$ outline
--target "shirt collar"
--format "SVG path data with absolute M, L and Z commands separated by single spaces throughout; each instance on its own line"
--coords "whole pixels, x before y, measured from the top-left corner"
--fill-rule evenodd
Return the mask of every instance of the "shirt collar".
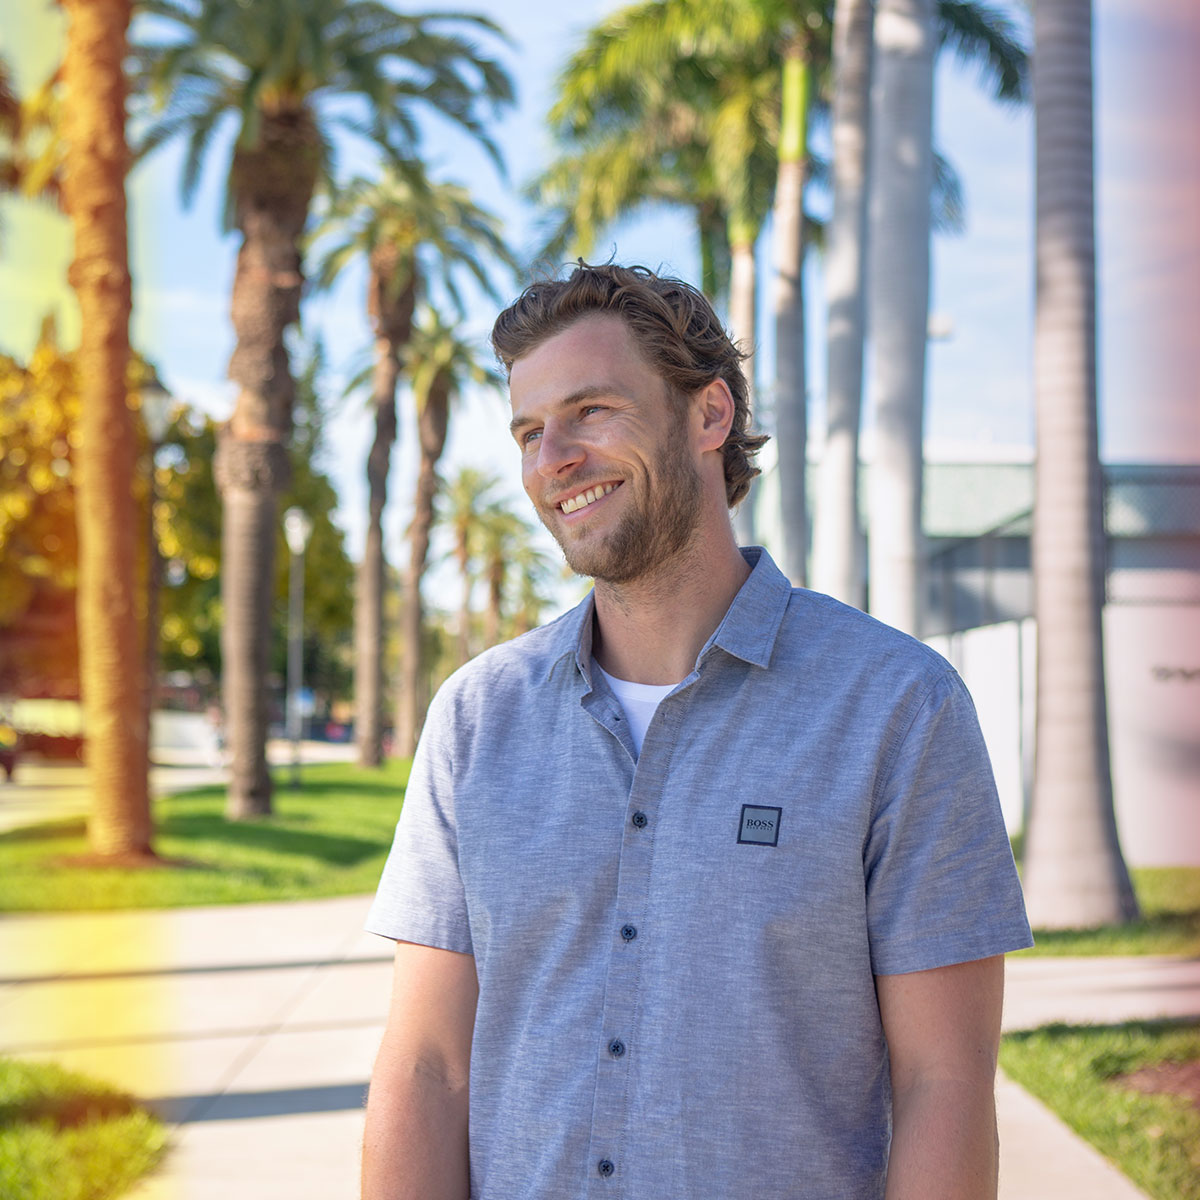
M 726 614 L 698 656 L 697 665 L 716 647 L 755 666 L 767 668 L 792 590 L 790 583 L 762 546 L 741 547 L 741 553 L 752 572 L 737 593 Z M 552 655 L 548 676 L 566 656 L 573 656 L 579 672 L 591 687 L 594 593 L 590 591 L 581 603 L 562 619 L 556 638 L 556 652 Z

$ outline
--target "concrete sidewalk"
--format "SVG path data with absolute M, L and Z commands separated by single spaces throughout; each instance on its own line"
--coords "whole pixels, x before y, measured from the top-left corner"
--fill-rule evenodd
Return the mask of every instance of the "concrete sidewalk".
M 346 1200 L 356 1197 L 362 1099 L 382 1027 L 390 983 L 390 944 L 360 931 L 370 898 L 359 896 L 318 901 L 104 914 L 15 916 L 0 920 L 0 1053 L 52 1060 L 116 1083 L 149 1101 L 174 1124 L 172 1150 L 163 1168 L 132 1193 L 137 1200 Z M 1173 959 L 1017 959 L 1010 962 L 1006 1028 L 1030 1027 L 1054 1020 L 1106 1022 L 1136 1017 L 1200 1015 L 1200 963 Z M 1002 1148 L 1001 1200 L 1136 1200 L 1142 1193 L 1026 1093 L 1002 1077 L 997 1088 Z

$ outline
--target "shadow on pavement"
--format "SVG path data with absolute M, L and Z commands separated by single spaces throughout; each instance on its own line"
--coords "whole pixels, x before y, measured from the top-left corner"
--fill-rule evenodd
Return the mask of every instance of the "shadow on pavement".
M 235 1120 L 317 1113 L 357 1110 L 363 1108 L 368 1084 L 365 1080 L 359 1083 L 244 1092 L 168 1097 L 140 1100 L 141 1104 L 169 1123 L 180 1124 L 226 1120 Z

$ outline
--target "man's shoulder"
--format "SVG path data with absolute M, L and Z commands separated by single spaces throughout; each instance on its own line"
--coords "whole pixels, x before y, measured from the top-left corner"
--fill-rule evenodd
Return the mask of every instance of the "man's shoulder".
M 837 664 L 840 669 L 858 667 L 935 679 L 953 671 L 951 664 L 933 648 L 916 638 L 826 594 L 800 588 L 793 588 L 777 644 L 786 657 L 818 658 L 828 664 Z
M 488 648 L 453 672 L 439 688 L 438 699 L 444 703 L 451 702 L 456 706 L 492 705 L 511 702 L 513 697 L 545 682 L 562 659 L 572 665 L 577 644 L 580 613 L 577 607 L 548 623 L 510 640 Z

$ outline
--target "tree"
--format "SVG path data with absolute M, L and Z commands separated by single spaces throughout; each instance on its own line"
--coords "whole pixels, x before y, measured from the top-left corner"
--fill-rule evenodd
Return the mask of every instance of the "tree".
M 242 234 L 230 308 L 237 340 L 228 373 L 240 387 L 233 416 L 222 432 L 216 465 L 223 506 L 222 587 L 223 692 L 232 757 L 228 812 L 234 819 L 270 812 L 272 788 L 265 755 L 267 725 L 266 672 L 274 552 L 277 539 L 276 498 L 285 485 L 294 388 L 283 332 L 298 320 L 303 275 L 301 239 L 317 184 L 331 175 L 332 134 L 339 129 L 363 135 L 395 157 L 410 157 L 419 137 L 413 109 L 420 105 L 443 113 L 496 153 L 478 118 L 481 103 L 504 104 L 512 98 L 511 83 L 499 64 L 477 52 L 472 36 L 499 37 L 498 27 L 478 16 L 401 14 L 373 0 L 261 0 L 253 6 L 234 0 L 145 0 L 143 11 L 159 19 L 146 30 L 170 30 L 166 37 L 146 36 L 138 50 L 141 86 L 161 103 L 141 145 L 144 153 L 178 136 L 188 144 L 181 190 L 190 199 L 207 149 L 222 118 L 234 117 L 240 125 L 227 171 L 226 224 Z
M 137 542 L 143 527 L 129 483 L 135 476 L 138 446 L 127 386 L 131 300 L 126 221 L 125 178 L 129 159 L 125 133 L 126 82 L 122 66 L 131 6 L 129 0 L 63 0 L 69 17 L 64 63 L 62 132 L 66 150 L 61 196 L 76 237 L 70 279 L 81 308 L 81 338 L 78 353 L 80 411 L 75 459 L 79 548 L 78 605 L 81 680 L 92 804 L 88 828 L 90 848 L 98 856 L 122 860 L 153 857 L 144 679 L 128 665 L 143 661 L 142 597 L 137 594 Z
M 0 693 L 77 698 L 79 693 L 76 605 L 77 549 L 75 493 L 71 478 L 72 441 L 78 441 L 79 393 L 74 361 L 58 347 L 53 322 L 47 321 L 26 367 L 8 357 L 0 357 L 0 442 L 6 449 L 0 457 Z
M 220 595 L 219 578 L 221 510 L 212 467 L 219 432 L 213 420 L 185 410 L 175 421 L 163 441 L 158 478 L 157 532 L 161 554 L 168 565 L 161 631 L 161 654 L 166 669 L 188 671 L 201 686 L 220 677 Z M 344 536 L 332 519 L 338 499 L 324 468 L 328 412 L 321 398 L 323 360 L 319 346 L 306 352 L 297 374 L 294 431 L 289 447 L 290 483 L 280 498 L 281 507 L 299 506 L 312 517 L 313 528 L 304 558 L 305 602 L 304 680 L 329 699 L 349 696 L 349 664 L 352 651 L 351 619 L 345 602 L 353 587 L 353 568 L 344 546 Z M 282 676 L 287 636 L 287 562 L 282 529 L 278 535 L 268 660 L 274 676 Z
M 858 509 L 858 453 L 863 373 L 865 263 L 867 255 L 867 183 L 874 0 L 837 0 L 834 20 L 832 134 L 832 213 L 826 234 L 825 281 L 827 317 L 826 437 L 819 474 L 813 543 L 814 587 L 858 608 L 865 607 L 865 583 Z
M 478 527 L 479 515 L 491 501 L 501 482 L 498 476 L 486 473 L 476 467 L 464 466 L 450 482 L 443 493 L 439 517 L 449 527 L 452 538 L 452 554 L 458 566 L 461 580 L 461 597 L 457 623 L 458 665 L 464 664 L 471 656 L 472 595 L 474 590 L 478 552 Z
M 729 320 L 732 336 L 749 355 L 748 375 L 753 389 L 757 321 L 755 247 L 769 208 L 778 168 L 780 49 L 765 13 L 776 16 L 780 7 L 733 0 L 715 4 L 686 0 L 647 0 L 622 9 L 594 27 L 561 75 L 551 121 L 563 143 L 582 147 L 575 164 L 603 169 L 620 160 L 624 187 L 576 185 L 565 162 L 555 172 L 561 195 L 575 192 L 584 202 L 573 205 L 591 226 L 599 215 L 610 221 L 648 200 L 681 197 L 696 208 L 704 276 L 715 259 L 712 223 L 718 214 L 725 220 L 721 251 L 729 256 Z M 743 541 L 753 540 L 752 505 L 746 500 L 735 518 Z M 717 280 L 705 281 L 715 299 Z
M 933 64 L 939 38 L 963 58 L 978 64 L 1000 100 L 1019 100 L 1025 91 L 1026 57 L 1009 20 L 991 9 L 963 0 L 878 0 L 874 29 L 876 74 L 872 146 L 871 258 L 869 291 L 876 448 L 869 482 L 869 572 L 872 614 L 910 633 L 919 633 L 920 593 L 922 460 L 932 192 L 935 180 L 932 144 Z
M 354 257 L 365 256 L 369 265 L 367 306 L 375 347 L 371 402 L 375 415 L 375 437 L 367 460 L 368 523 L 355 604 L 356 642 L 355 677 L 356 733 L 360 764 L 375 767 L 382 761 L 383 654 L 383 590 L 386 571 L 382 525 L 392 448 L 397 435 L 395 391 L 412 331 L 413 309 L 436 279 L 462 315 L 463 307 L 454 277 L 464 271 L 493 299 L 499 298 L 486 262 L 490 258 L 515 274 L 516 265 L 502 237 L 499 218 L 474 203 L 468 190 L 454 183 L 430 183 L 418 162 L 392 165 L 378 181 L 359 178 L 339 193 L 317 232 L 334 240 L 318 271 L 318 283 L 327 286 Z
M 1024 883 L 1030 920 L 1039 927 L 1088 927 L 1136 919 L 1138 907 L 1120 848 L 1114 812 L 1109 754 L 1102 628 L 1104 589 L 1104 535 L 1097 424 L 1092 52 L 1090 0 L 1065 0 L 1035 9 L 1036 217 L 1037 288 L 1035 326 L 1036 453 L 1033 560 L 1038 637 L 1036 747 L 1033 799 L 1025 846 Z
M 807 507 L 807 389 L 805 310 L 803 275 L 806 248 L 804 196 L 810 158 L 808 144 L 809 116 L 814 85 L 814 67 L 828 62 L 828 45 L 813 34 L 829 27 L 827 3 L 785 4 L 775 22 L 782 47 L 781 108 L 777 174 L 773 212 L 775 356 L 774 410 L 777 442 L 784 572 L 797 587 L 807 583 L 808 516 Z
M 499 375 L 480 363 L 478 346 L 464 339 L 436 310 L 427 308 L 411 342 L 409 372 L 417 412 L 420 455 L 411 525 L 409 530 L 410 556 L 405 580 L 402 619 L 402 669 L 397 711 L 397 752 L 402 756 L 412 755 L 428 703 L 422 589 L 439 485 L 437 466 L 445 446 L 451 408 L 468 382 L 499 386 Z M 484 482 L 462 471 L 453 494 L 456 555 L 465 580 L 470 578 L 471 540 L 469 513 L 479 492 L 491 489 L 495 481 Z M 465 583 L 460 643 L 462 662 L 469 656 L 466 639 L 469 622 L 470 583 Z

